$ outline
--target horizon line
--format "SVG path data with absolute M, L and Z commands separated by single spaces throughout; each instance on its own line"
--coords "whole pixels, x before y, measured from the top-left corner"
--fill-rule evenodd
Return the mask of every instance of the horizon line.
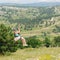
M 57 1 L 51 2 L 53 1 L 48 2 L 44 1 L 42 2 L 36 2 L 26 3 L 22 3 L 10 2 L 0 2 L 0 3 L 4 3 L 15 4 L 29 4 L 40 3 L 45 3 L 43 2 L 48 3 L 60 3 L 60 0 L 59 2 Z

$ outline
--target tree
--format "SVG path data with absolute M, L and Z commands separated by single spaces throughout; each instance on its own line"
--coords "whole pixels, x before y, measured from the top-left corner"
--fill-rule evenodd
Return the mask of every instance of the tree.
M 14 36 L 12 31 L 10 27 L 5 26 L 4 24 L 0 24 L 0 53 L 5 54 L 7 53 L 5 52 L 15 52 L 17 50 L 17 46 L 14 41 Z

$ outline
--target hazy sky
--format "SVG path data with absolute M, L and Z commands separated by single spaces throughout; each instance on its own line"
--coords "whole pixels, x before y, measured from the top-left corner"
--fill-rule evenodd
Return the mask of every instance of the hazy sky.
M 60 0 L 0 0 L 0 3 L 21 3 L 19 4 L 31 3 L 43 2 L 60 2 Z

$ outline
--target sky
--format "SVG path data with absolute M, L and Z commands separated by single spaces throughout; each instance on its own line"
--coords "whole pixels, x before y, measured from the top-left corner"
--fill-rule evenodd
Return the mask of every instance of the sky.
M 60 0 L 0 0 L 0 3 L 17 3 L 21 4 L 32 3 L 43 2 L 60 2 Z

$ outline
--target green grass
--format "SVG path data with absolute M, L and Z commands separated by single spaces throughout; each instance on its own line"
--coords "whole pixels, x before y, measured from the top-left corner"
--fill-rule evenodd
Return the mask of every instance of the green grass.
M 9 56 L 4 56 L 0 55 L 0 60 L 60 60 L 60 48 L 58 47 L 56 47 L 52 48 L 54 47 L 50 48 L 42 47 L 40 48 L 30 48 L 20 49 L 16 51 L 18 52 L 13 53 Z

